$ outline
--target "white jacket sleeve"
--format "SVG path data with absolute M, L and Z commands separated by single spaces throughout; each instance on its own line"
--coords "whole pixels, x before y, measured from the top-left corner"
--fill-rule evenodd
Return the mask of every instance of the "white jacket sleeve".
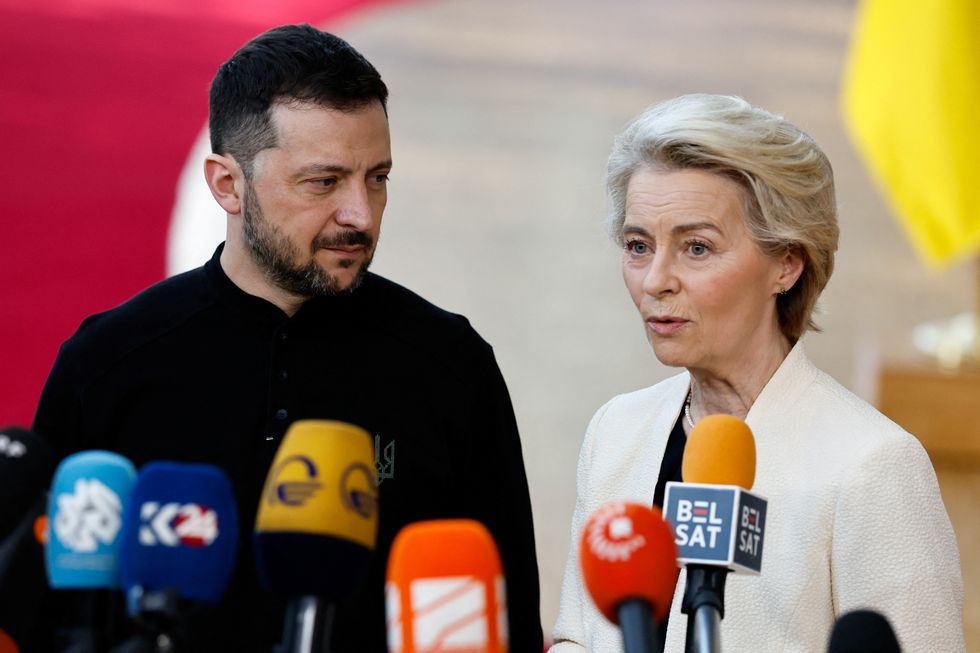
M 578 459 L 576 485 L 576 503 L 571 526 L 569 550 L 562 586 L 558 616 L 552 635 L 553 646 L 549 649 L 549 653 L 567 653 L 580 652 L 587 649 L 587 639 L 585 611 L 592 608 L 591 601 L 583 584 L 579 561 L 579 546 L 582 529 L 590 514 L 589 496 L 589 473 L 592 463 L 592 451 L 596 428 L 609 405 L 608 403 L 596 412 L 589 424 Z
M 831 566 L 834 607 L 837 614 L 860 608 L 873 609 L 885 615 L 891 623 L 905 653 L 956 652 L 965 651 L 962 616 L 962 580 L 955 536 L 942 501 L 936 477 L 928 456 L 916 439 L 902 432 L 897 432 L 863 454 L 841 487 L 834 522 Z

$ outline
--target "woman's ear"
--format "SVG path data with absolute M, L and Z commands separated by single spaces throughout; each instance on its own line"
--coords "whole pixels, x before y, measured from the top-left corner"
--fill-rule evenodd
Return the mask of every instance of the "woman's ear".
M 228 214 L 237 215 L 241 212 L 241 195 L 243 187 L 244 178 L 241 168 L 232 157 L 212 153 L 206 157 L 204 165 L 205 178 L 211 192 L 216 201 Z
M 801 247 L 791 247 L 781 254 L 778 258 L 778 275 L 776 281 L 776 286 L 775 293 L 781 294 L 790 290 L 798 280 L 802 273 L 805 265 L 805 254 Z

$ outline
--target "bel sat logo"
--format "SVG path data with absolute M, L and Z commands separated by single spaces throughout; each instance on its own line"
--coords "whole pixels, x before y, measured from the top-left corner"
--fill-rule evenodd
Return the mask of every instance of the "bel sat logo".
M 737 572 L 760 573 L 767 501 L 737 486 L 715 485 L 671 482 L 667 484 L 665 500 L 665 517 L 672 527 L 678 549 L 678 561 L 682 564 L 706 564 L 726 566 Z

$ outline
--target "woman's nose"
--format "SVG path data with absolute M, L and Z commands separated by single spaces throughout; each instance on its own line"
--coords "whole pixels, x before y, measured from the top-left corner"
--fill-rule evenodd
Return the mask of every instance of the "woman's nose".
M 679 285 L 673 262 L 667 253 L 660 250 L 651 257 L 650 263 L 643 280 L 643 291 L 650 296 L 660 296 L 664 294 L 677 292 Z

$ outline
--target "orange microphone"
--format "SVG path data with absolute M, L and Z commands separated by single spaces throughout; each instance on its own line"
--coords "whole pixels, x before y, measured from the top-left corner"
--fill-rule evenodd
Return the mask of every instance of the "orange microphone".
M 745 421 L 731 415 L 715 414 L 701 419 L 695 426 L 688 437 L 682 462 L 682 477 L 684 482 L 721 485 L 736 485 L 750 491 L 754 483 L 756 467 L 756 453 L 754 436 Z
M 587 521 L 582 534 L 580 554 L 584 583 L 598 609 L 608 620 L 621 628 L 626 653 L 646 653 L 661 645 L 665 633 L 657 625 L 667 619 L 679 571 L 676 564 L 677 552 L 671 531 L 658 510 L 638 503 L 614 502 L 602 507 Z
M 388 563 L 386 593 L 388 648 L 390 653 L 508 653 L 508 636 L 505 583 L 497 548 L 488 530 L 480 522 L 465 519 L 416 522 L 403 528 L 395 538 Z
M 681 611 L 689 616 L 687 650 L 699 652 L 720 650 L 720 622 L 724 617 L 724 592 L 728 573 L 759 574 L 761 569 L 764 529 L 767 511 L 767 500 L 748 491 L 755 484 L 756 452 L 754 436 L 743 420 L 730 415 L 711 415 L 698 422 L 688 436 L 682 464 L 683 483 L 667 482 L 664 504 L 666 517 L 672 526 L 678 551 L 678 563 L 687 567 L 687 582 Z

